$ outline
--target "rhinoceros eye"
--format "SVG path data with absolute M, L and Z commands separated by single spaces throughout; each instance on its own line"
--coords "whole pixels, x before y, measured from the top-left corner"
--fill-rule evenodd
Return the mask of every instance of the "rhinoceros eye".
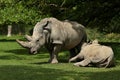
M 36 40 L 37 43 L 39 40 Z

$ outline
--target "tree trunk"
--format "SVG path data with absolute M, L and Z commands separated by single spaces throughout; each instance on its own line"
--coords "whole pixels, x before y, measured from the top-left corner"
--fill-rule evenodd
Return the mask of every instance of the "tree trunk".
M 8 25 L 8 32 L 7 37 L 10 37 L 11 35 L 12 29 L 12 25 Z

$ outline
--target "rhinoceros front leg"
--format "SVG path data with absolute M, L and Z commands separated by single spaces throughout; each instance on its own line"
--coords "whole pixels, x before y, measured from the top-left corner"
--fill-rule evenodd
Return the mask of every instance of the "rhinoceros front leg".
M 85 57 L 80 53 L 74 57 L 70 59 L 69 58 L 69 62 L 76 61 L 77 59 L 81 59 L 81 60 Z
M 50 59 L 48 61 L 50 64 L 52 60 L 52 52 L 49 51 L 50 57 Z
M 52 53 L 50 55 L 50 63 L 58 63 L 57 56 L 58 58 L 58 54 L 61 49 L 61 45 L 55 45 L 53 48 Z
M 80 62 L 74 63 L 75 66 L 79 66 L 83 67 L 87 66 L 90 62 L 90 60 L 88 59 L 84 59 L 84 60 Z
M 69 58 L 69 62 L 70 62 L 74 61 L 80 56 L 78 55 L 74 57 L 70 59 Z

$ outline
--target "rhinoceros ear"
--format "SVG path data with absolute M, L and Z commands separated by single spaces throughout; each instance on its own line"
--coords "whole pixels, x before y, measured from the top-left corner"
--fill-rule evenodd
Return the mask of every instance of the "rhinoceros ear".
M 87 43 L 83 43 L 81 47 L 83 48 L 89 44 Z
M 96 39 L 92 41 L 92 44 L 98 44 L 98 40 Z
M 51 28 L 50 23 L 51 25 L 50 21 L 47 21 L 45 25 L 43 26 L 43 30 L 51 31 Z
M 32 41 L 32 37 L 28 35 L 25 35 L 25 37 L 28 41 Z
M 19 44 L 23 47 L 26 48 L 30 48 L 31 46 L 29 42 L 27 42 L 21 41 L 17 39 L 18 40 L 16 40 L 18 44 Z

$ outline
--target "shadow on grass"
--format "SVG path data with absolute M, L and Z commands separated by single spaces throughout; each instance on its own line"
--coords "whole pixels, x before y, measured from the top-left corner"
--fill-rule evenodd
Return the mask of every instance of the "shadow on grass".
M 16 42 L 16 39 L 0 39 L 0 42 Z M 20 39 L 24 41 L 26 40 L 24 39 Z
M 102 80 L 100 79 L 105 80 L 119 80 L 120 78 L 120 70 L 113 70 L 115 71 L 110 70 L 102 71 L 104 72 L 97 70 L 96 72 L 94 71 L 95 72 L 89 71 L 91 72 L 87 71 L 73 71 L 75 70 L 68 71 L 60 69 L 44 68 L 40 66 L 35 67 L 27 66 L 14 65 L 10 65 L 8 66 L 0 66 L 0 76 L 1 80 Z M 7 78 L 6 76 L 7 74 Z
M 52 64 L 50 62 L 47 61 L 47 62 L 36 62 L 36 63 L 31 63 L 31 64 L 35 64 L 35 65 L 41 65 L 41 64 Z M 67 59 L 58 59 L 59 63 L 68 63 L 68 60 Z M 48 57 L 47 57 L 48 58 Z M 49 59 L 48 59 L 49 60 Z
M 26 49 L 15 49 L 11 50 L 4 51 L 4 52 L 9 53 L 13 53 L 19 55 L 29 55 L 28 50 Z
M 6 36 L 2 37 L 1 35 L 0 42 L 16 42 L 16 39 L 20 39 L 21 40 L 26 41 L 25 37 L 21 35 L 22 36 L 14 36 L 8 37 Z
M 17 54 L 18 55 L 35 55 L 33 54 L 29 54 L 29 50 L 27 49 L 12 49 L 14 50 L 10 50 L 4 51 L 4 52 Z M 36 54 L 43 54 L 41 53 L 45 54 L 43 53 L 48 53 L 46 49 L 44 48 L 39 49 L 42 50 L 38 53 Z
M 0 56 L 0 59 L 5 60 L 9 60 L 13 59 L 17 60 L 21 60 L 26 59 L 24 57 L 20 57 L 15 55 L 2 55 L 4 56 Z
M 36 54 L 29 54 L 29 51 L 26 49 L 22 48 L 20 49 L 13 49 L 4 51 L 4 54 L 6 55 L 2 55 L 1 54 L 0 59 L 11 60 L 9 59 L 23 60 L 32 59 L 36 59 L 49 58 L 49 55 L 46 49 L 42 48 L 41 47 L 41 52 Z
M 29 63 L 32 64 L 38 65 L 45 64 L 51 64 L 48 62 L 37 62 L 35 63 Z
M 10 40 L 4 39 L 0 39 L 0 42 L 15 42 L 17 40 L 14 39 Z

